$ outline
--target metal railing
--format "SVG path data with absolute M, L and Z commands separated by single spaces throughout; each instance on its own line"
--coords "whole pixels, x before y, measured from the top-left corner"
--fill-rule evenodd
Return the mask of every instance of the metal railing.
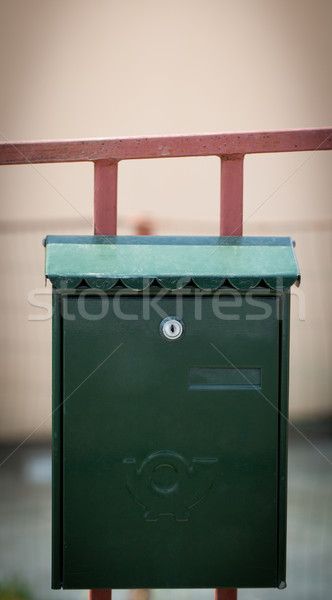
M 267 153 L 309 151 L 313 152 L 332 149 L 332 128 L 229 133 L 194 135 L 185 135 L 74 140 L 22 142 L 0 142 L 0 165 L 9 165 L 47 163 L 94 162 L 94 234 L 99 235 L 115 235 L 117 230 L 117 197 L 118 163 L 125 160 L 182 157 L 194 157 L 219 156 L 221 163 L 220 215 L 220 235 L 242 236 L 243 223 L 243 168 L 245 155 Z M 215 600 L 237 600 L 237 589 L 215 589 Z M 111 600 L 112 590 L 90 590 L 89 600 Z

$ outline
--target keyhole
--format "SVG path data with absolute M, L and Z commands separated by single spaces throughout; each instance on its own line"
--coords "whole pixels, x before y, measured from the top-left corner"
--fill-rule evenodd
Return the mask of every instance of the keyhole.
M 160 323 L 160 331 L 165 338 L 170 341 L 174 341 L 178 339 L 182 336 L 183 332 L 183 323 L 179 318 L 175 317 L 167 317 Z

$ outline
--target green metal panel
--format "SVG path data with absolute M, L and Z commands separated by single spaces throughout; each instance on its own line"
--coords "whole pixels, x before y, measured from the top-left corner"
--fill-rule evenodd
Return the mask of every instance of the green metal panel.
M 290 295 L 289 291 L 280 297 L 280 392 L 280 409 L 279 432 L 279 474 L 278 478 L 279 484 L 279 532 L 278 555 L 278 587 L 283 588 L 286 586 L 286 549 L 287 527 L 287 474 L 288 452 L 288 405 L 289 383 L 289 355 L 290 333 Z
M 54 422 L 63 437 L 63 558 L 57 544 L 61 568 L 55 567 L 53 585 L 69 588 L 242 587 L 277 587 L 284 576 L 283 562 L 285 538 L 285 447 L 285 425 L 283 420 L 287 402 L 286 358 L 280 361 L 280 353 L 286 352 L 287 328 L 278 317 L 279 296 L 257 297 L 248 302 L 243 295 L 240 306 L 237 297 L 205 295 L 201 300 L 201 315 L 198 319 L 196 296 L 183 297 L 174 295 L 157 299 L 139 296 L 98 298 L 88 296 L 80 306 L 79 297 L 63 296 L 66 317 L 63 321 L 63 422 Z M 178 315 L 184 322 L 184 335 L 175 342 L 166 341 L 159 333 L 160 321 L 167 315 Z M 217 389 L 191 389 L 190 382 L 200 367 L 206 370 L 198 375 Z M 254 376 L 253 388 L 242 388 L 232 369 Z M 63 581 L 57 581 L 63 566 Z M 219 389 L 225 381 L 227 389 Z
M 63 407 L 62 402 L 63 398 L 62 359 L 63 354 L 62 335 L 61 297 L 53 291 L 52 299 L 53 305 L 52 342 L 52 588 L 60 588 L 62 585 L 62 566 L 63 562 L 62 557 L 62 519 L 63 515 L 62 510 L 62 455 Z
M 250 289 L 261 283 L 270 287 L 279 289 L 288 288 L 299 279 L 299 272 L 292 244 L 290 238 L 224 237 L 165 237 L 148 237 L 84 236 L 80 237 L 48 236 L 46 246 L 46 274 L 55 286 L 61 288 L 77 287 L 84 280 L 89 286 L 109 290 L 120 280 L 123 285 L 135 289 L 144 289 L 157 280 L 158 284 L 169 289 L 181 289 L 191 281 L 202 289 L 215 289 L 227 283 L 238 289 Z

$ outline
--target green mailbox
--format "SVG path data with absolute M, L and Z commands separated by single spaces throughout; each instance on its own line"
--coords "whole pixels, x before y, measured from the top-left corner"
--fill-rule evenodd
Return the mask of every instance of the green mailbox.
M 46 274 L 53 285 L 53 588 L 208 588 L 285 587 L 288 367 L 290 287 L 300 279 L 291 239 L 268 237 L 85 237 L 49 236 L 46 240 Z

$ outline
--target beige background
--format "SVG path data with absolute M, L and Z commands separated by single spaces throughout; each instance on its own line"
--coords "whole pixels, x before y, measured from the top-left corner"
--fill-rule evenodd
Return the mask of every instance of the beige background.
M 254 130 L 327 126 L 331 123 L 331 97 L 332 3 L 328 0 L 234 0 L 95 0 L 1 0 L 0 5 L 1 86 L 0 105 L 0 136 L 3 141 Z M 46 319 L 50 305 L 50 287 L 44 288 L 42 237 L 48 233 L 91 233 L 93 172 L 91 164 L 0 167 L 1 214 L 0 227 L 1 293 L 0 297 L 1 377 L 0 441 L 18 441 L 34 432 L 31 441 L 50 435 L 51 321 Z M 331 246 L 332 206 L 330 201 L 332 156 L 331 152 L 246 157 L 245 164 L 245 234 L 294 236 L 304 284 L 293 301 L 290 410 L 293 419 L 331 416 Z M 217 158 L 129 162 L 120 164 L 119 197 L 119 233 L 134 233 L 133 224 L 137 215 L 150 216 L 156 233 L 218 234 L 219 164 Z

